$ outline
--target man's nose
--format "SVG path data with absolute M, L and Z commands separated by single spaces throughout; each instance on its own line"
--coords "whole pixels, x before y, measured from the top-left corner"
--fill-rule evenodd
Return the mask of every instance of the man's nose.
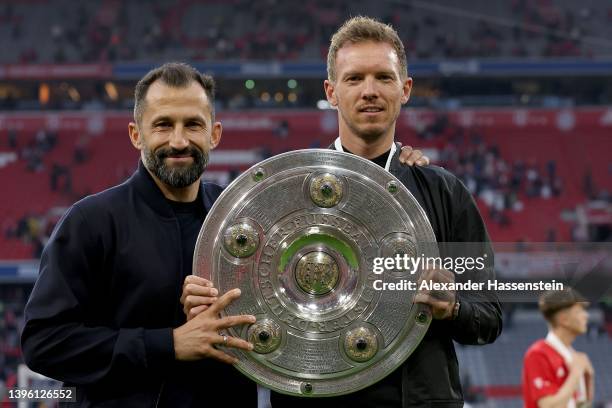
M 363 84 L 362 97 L 365 99 L 373 99 L 378 97 L 378 90 L 376 82 L 374 78 L 366 77 Z
M 178 150 L 181 150 L 189 146 L 189 141 L 186 136 L 184 127 L 178 124 L 174 129 L 170 137 L 169 143 L 170 147 L 174 148 Z

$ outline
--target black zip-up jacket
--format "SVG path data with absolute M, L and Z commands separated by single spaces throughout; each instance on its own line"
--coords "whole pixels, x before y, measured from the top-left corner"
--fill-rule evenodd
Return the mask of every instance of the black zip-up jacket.
M 175 362 L 172 330 L 185 322 L 180 303 L 183 280 L 183 264 L 192 259 L 182 259 L 181 236 L 178 221 L 171 207 L 141 162 L 134 175 L 123 184 L 81 200 L 69 209 L 57 226 L 43 252 L 39 276 L 25 310 L 25 325 L 22 335 L 22 346 L 26 364 L 35 371 L 77 387 L 77 406 L 132 407 L 156 407 L 171 403 L 172 407 L 211 406 L 227 405 L 228 400 L 237 401 L 245 406 L 256 406 L 256 386 L 231 366 L 209 359 L 191 363 Z M 199 196 L 207 212 L 221 191 L 221 187 L 208 183 L 201 183 Z
M 273 408 L 289 407 L 294 408 L 315 406 L 319 408 L 402 407 L 462 407 L 464 403 L 458 364 L 453 341 L 468 345 L 480 345 L 491 343 L 501 334 L 502 326 L 501 306 L 495 293 L 485 292 L 461 292 L 456 295 L 461 305 L 457 320 L 433 320 L 424 338 L 409 358 L 394 372 L 379 382 L 362 390 L 345 396 L 313 399 L 291 397 L 273 392 L 271 398 Z M 478 244 L 469 246 L 470 256 L 480 256 L 484 253 L 491 254 L 487 263 L 489 267 L 479 274 L 471 273 L 456 277 L 457 282 L 466 279 L 483 282 L 489 279 L 494 279 L 493 260 L 489 237 L 475 202 L 467 189 L 459 179 L 444 169 L 436 166 L 403 166 L 399 160 L 400 150 L 399 145 L 388 170 L 407 187 L 425 211 L 439 243 L 469 242 Z M 451 251 L 445 254 L 441 243 L 441 256 L 458 255 Z

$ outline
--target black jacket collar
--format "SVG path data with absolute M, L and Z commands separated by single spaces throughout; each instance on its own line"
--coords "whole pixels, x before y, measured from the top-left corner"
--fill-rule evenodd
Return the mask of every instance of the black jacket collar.
M 134 185 L 135 188 L 149 206 L 162 217 L 169 218 L 175 218 L 174 212 L 164 195 L 155 182 L 153 178 L 144 166 L 141 160 L 139 159 L 138 168 L 129 180 L 129 183 Z M 202 200 L 206 212 L 209 211 L 221 190 L 219 186 L 201 181 L 197 199 Z

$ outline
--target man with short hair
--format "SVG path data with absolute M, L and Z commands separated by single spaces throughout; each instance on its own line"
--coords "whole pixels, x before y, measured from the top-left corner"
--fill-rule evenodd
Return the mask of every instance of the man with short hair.
M 255 384 L 240 374 L 230 365 L 235 359 L 214 347 L 218 344 L 248 350 L 253 346 L 245 340 L 218 335 L 219 330 L 256 321 L 251 315 L 220 318 L 217 313 L 240 295 L 238 288 L 219 297 L 210 282 L 204 282 L 208 309 L 187 323 L 179 301 L 184 277 L 190 274 L 195 243 L 204 218 L 221 191 L 219 186 L 202 182 L 202 175 L 208 162 L 208 154 L 220 142 L 222 127 L 214 118 L 214 81 L 186 64 L 169 63 L 151 71 L 136 84 L 134 122 L 129 124 L 130 141 L 142 154 L 137 171 L 124 183 L 79 201 L 70 208 L 56 227 L 42 255 L 39 276 L 25 310 L 26 323 L 22 335 L 22 345 L 25 361 L 31 369 L 75 387 L 78 406 L 133 407 L 184 407 L 217 406 L 227 402 L 228 392 L 240 389 L 230 397 L 233 403 L 255 407 L 257 399 Z
M 594 394 L 594 371 L 589 358 L 585 353 L 575 351 L 571 346 L 576 337 L 586 333 L 588 321 L 587 303 L 580 294 L 571 288 L 567 287 L 563 290 L 546 292 L 539 298 L 539 309 L 548 324 L 549 331 L 545 339 L 538 340 L 528 349 L 525 355 L 522 376 L 522 382 L 524 403 L 526 408 L 567 407 L 571 408 L 592 404 Z
M 332 37 L 327 59 L 328 79 L 323 82 L 327 99 L 338 111 L 339 135 L 333 146 L 336 150 L 349 152 L 373 161 L 392 173 L 408 188 L 425 211 L 439 243 L 476 243 L 472 254 L 451 254 L 456 256 L 492 254 L 486 228 L 472 197 L 467 189 L 457 177 L 437 166 L 411 167 L 400 166 L 395 139 L 395 127 L 402 106 L 408 102 L 413 82 L 408 75 L 406 56 L 403 45 L 396 31 L 390 26 L 368 17 L 354 17 L 344 23 Z M 317 400 L 317 407 L 463 407 L 463 397 L 453 340 L 463 344 L 481 345 L 493 342 L 500 335 L 502 326 L 501 309 L 496 296 L 489 292 L 422 291 L 415 296 L 415 302 L 427 304 L 431 307 L 433 320 L 426 335 L 410 357 L 397 369 L 381 381 L 365 389 L 344 396 Z M 488 268 L 478 273 L 467 273 L 460 277 L 449 270 L 425 271 L 421 279 L 445 283 L 461 279 L 469 279 L 482 282 L 493 278 L 492 259 L 488 259 Z M 289 402 L 286 396 L 272 392 L 271 402 L 274 407 L 288 406 Z M 308 400 L 291 400 L 293 408 L 310 405 Z

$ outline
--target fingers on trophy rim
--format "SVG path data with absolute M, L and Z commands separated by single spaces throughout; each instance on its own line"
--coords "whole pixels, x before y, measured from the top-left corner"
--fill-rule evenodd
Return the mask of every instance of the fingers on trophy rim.
M 209 280 L 195 275 L 188 275 L 185 279 L 183 283 L 183 288 L 186 289 L 190 287 L 191 285 L 190 289 L 194 290 L 193 286 L 198 287 L 195 289 L 200 288 L 214 288 L 214 287 L 213 283 Z
M 209 353 L 210 353 L 210 357 L 214 358 L 222 362 L 230 364 L 234 364 L 237 363 L 238 359 L 229 355 L 229 354 L 215 348 L 212 348 Z
M 200 285 L 195 283 L 187 283 L 184 287 L 183 291 L 183 295 L 186 295 L 186 297 L 193 296 L 218 296 L 218 290 L 213 287 Z
M 254 315 L 237 315 L 233 316 L 227 316 L 217 320 L 217 329 L 224 329 L 235 326 L 245 324 L 255 323 L 256 319 Z
M 189 309 L 191 309 L 203 305 L 209 305 L 213 303 L 218 299 L 214 296 L 204 296 L 194 295 L 190 295 L 185 298 L 184 305 Z
M 236 288 L 231 290 L 220 296 L 216 302 L 212 304 L 208 310 L 214 313 L 218 313 L 228 305 L 234 300 L 239 297 L 241 293 L 240 289 Z

